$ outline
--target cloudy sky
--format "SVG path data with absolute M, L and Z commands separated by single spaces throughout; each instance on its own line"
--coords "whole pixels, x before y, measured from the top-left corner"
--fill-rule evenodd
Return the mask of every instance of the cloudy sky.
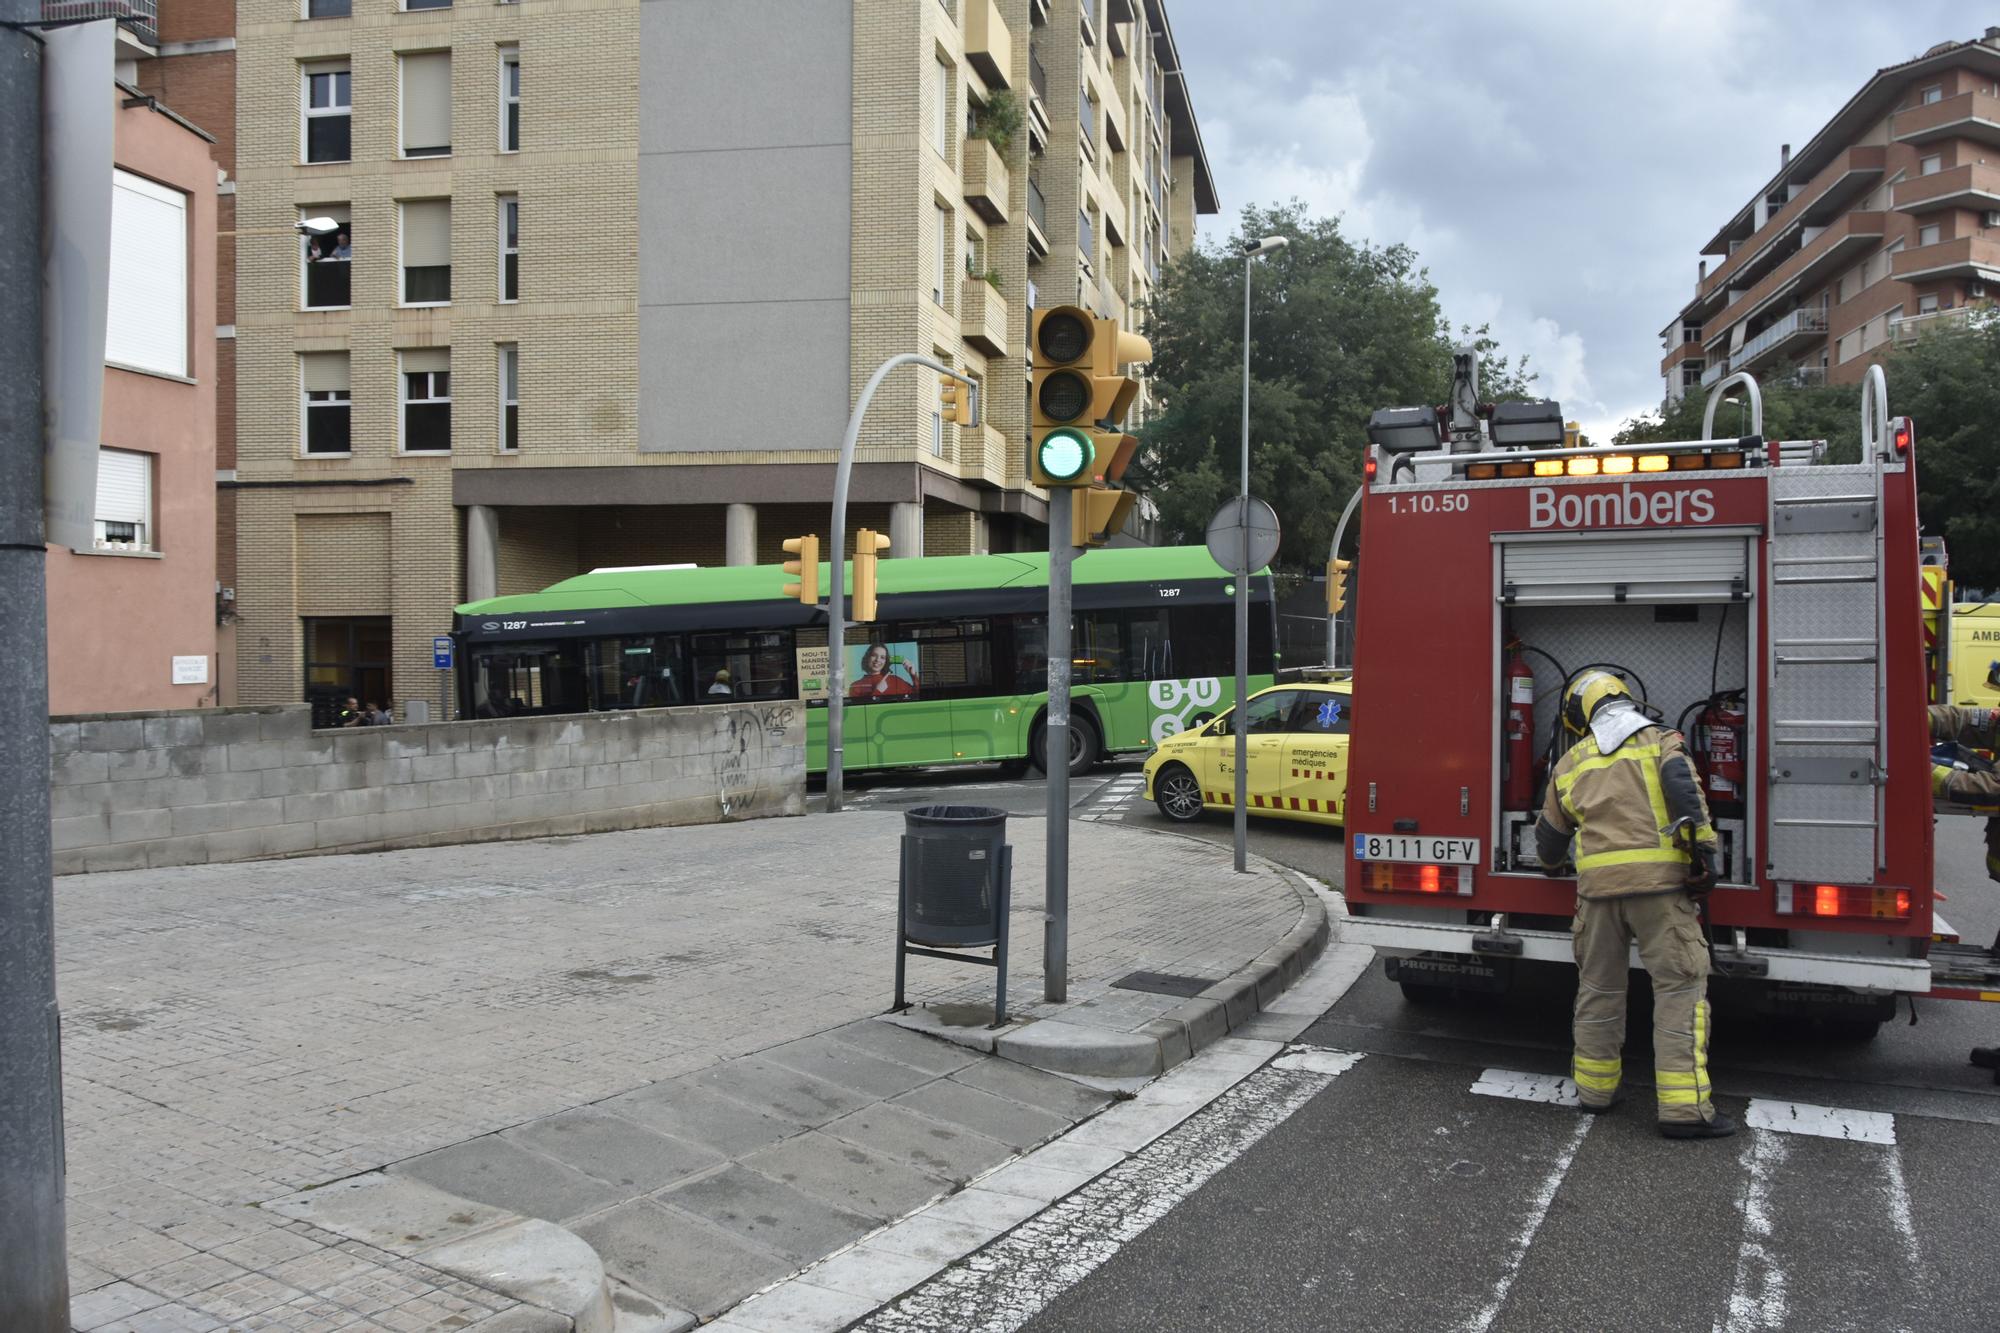
M 1202 225 L 1206 238 L 1228 236 L 1244 203 L 1303 199 L 1314 213 L 1342 213 L 1348 235 L 1417 249 L 1454 321 L 1490 322 L 1506 353 L 1529 353 L 1542 387 L 1597 439 L 1660 400 L 1658 332 L 1692 293 L 1700 247 L 1777 169 L 1781 142 L 1800 148 L 1877 68 L 1912 58 L 1937 41 L 1977 38 L 2000 14 L 1942 0 L 1681 0 L 1665 5 L 1619 0 L 1432 0 L 1424 5 L 1385 0 L 1177 0 L 1168 7 L 1224 211 Z

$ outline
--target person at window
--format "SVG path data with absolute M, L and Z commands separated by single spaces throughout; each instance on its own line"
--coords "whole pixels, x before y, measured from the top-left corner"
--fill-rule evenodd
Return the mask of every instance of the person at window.
M 919 682 L 916 673 L 904 658 L 892 654 L 886 643 L 876 641 L 869 644 L 861 660 L 862 676 L 849 687 L 850 698 L 876 699 L 913 696 L 918 692 Z
M 734 697 L 734 691 L 731 673 L 725 668 L 717 671 L 707 691 L 707 695 L 711 697 L 730 698 Z
M 348 728 L 368 725 L 365 714 L 361 711 L 360 701 L 355 696 L 348 696 L 336 717 L 336 725 L 343 728 Z

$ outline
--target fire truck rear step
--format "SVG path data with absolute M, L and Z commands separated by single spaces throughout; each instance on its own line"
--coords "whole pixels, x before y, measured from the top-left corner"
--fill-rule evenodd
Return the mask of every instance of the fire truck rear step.
M 1974 945 L 1933 943 L 1929 954 L 1934 987 L 2000 992 L 2000 958 L 1990 949 Z
M 1883 748 L 1879 646 L 1882 637 L 1878 493 L 1856 493 L 1854 468 L 1796 466 L 1788 459 L 1771 473 L 1767 584 L 1769 591 L 1768 624 L 1773 644 L 1765 685 L 1772 746 L 1767 761 L 1771 809 L 1768 872 L 1773 879 L 1859 884 L 1873 882 L 1879 862 L 1879 786 Z

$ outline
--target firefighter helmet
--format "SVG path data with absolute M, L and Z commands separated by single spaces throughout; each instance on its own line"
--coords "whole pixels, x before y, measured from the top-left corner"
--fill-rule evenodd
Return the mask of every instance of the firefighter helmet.
M 1624 681 L 1617 675 L 1605 670 L 1593 669 L 1585 671 L 1571 681 L 1565 692 L 1562 710 L 1563 723 L 1572 734 L 1580 735 L 1588 728 L 1591 718 L 1608 702 L 1619 699 L 1630 700 L 1631 694 Z

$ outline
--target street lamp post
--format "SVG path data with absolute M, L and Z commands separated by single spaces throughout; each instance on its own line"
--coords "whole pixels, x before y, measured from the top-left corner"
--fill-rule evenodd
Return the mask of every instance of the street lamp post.
M 1246 705 L 1248 688 L 1248 643 L 1251 571 L 1249 510 L 1250 482 L 1250 359 L 1251 265 L 1254 260 L 1289 245 L 1286 236 L 1269 236 L 1245 248 L 1243 351 L 1244 360 L 1239 492 L 1242 504 L 1242 550 L 1235 592 L 1235 699 L 1232 729 L 1235 744 L 1234 827 L 1234 866 L 1238 873 L 1247 873 L 1247 750 Z

